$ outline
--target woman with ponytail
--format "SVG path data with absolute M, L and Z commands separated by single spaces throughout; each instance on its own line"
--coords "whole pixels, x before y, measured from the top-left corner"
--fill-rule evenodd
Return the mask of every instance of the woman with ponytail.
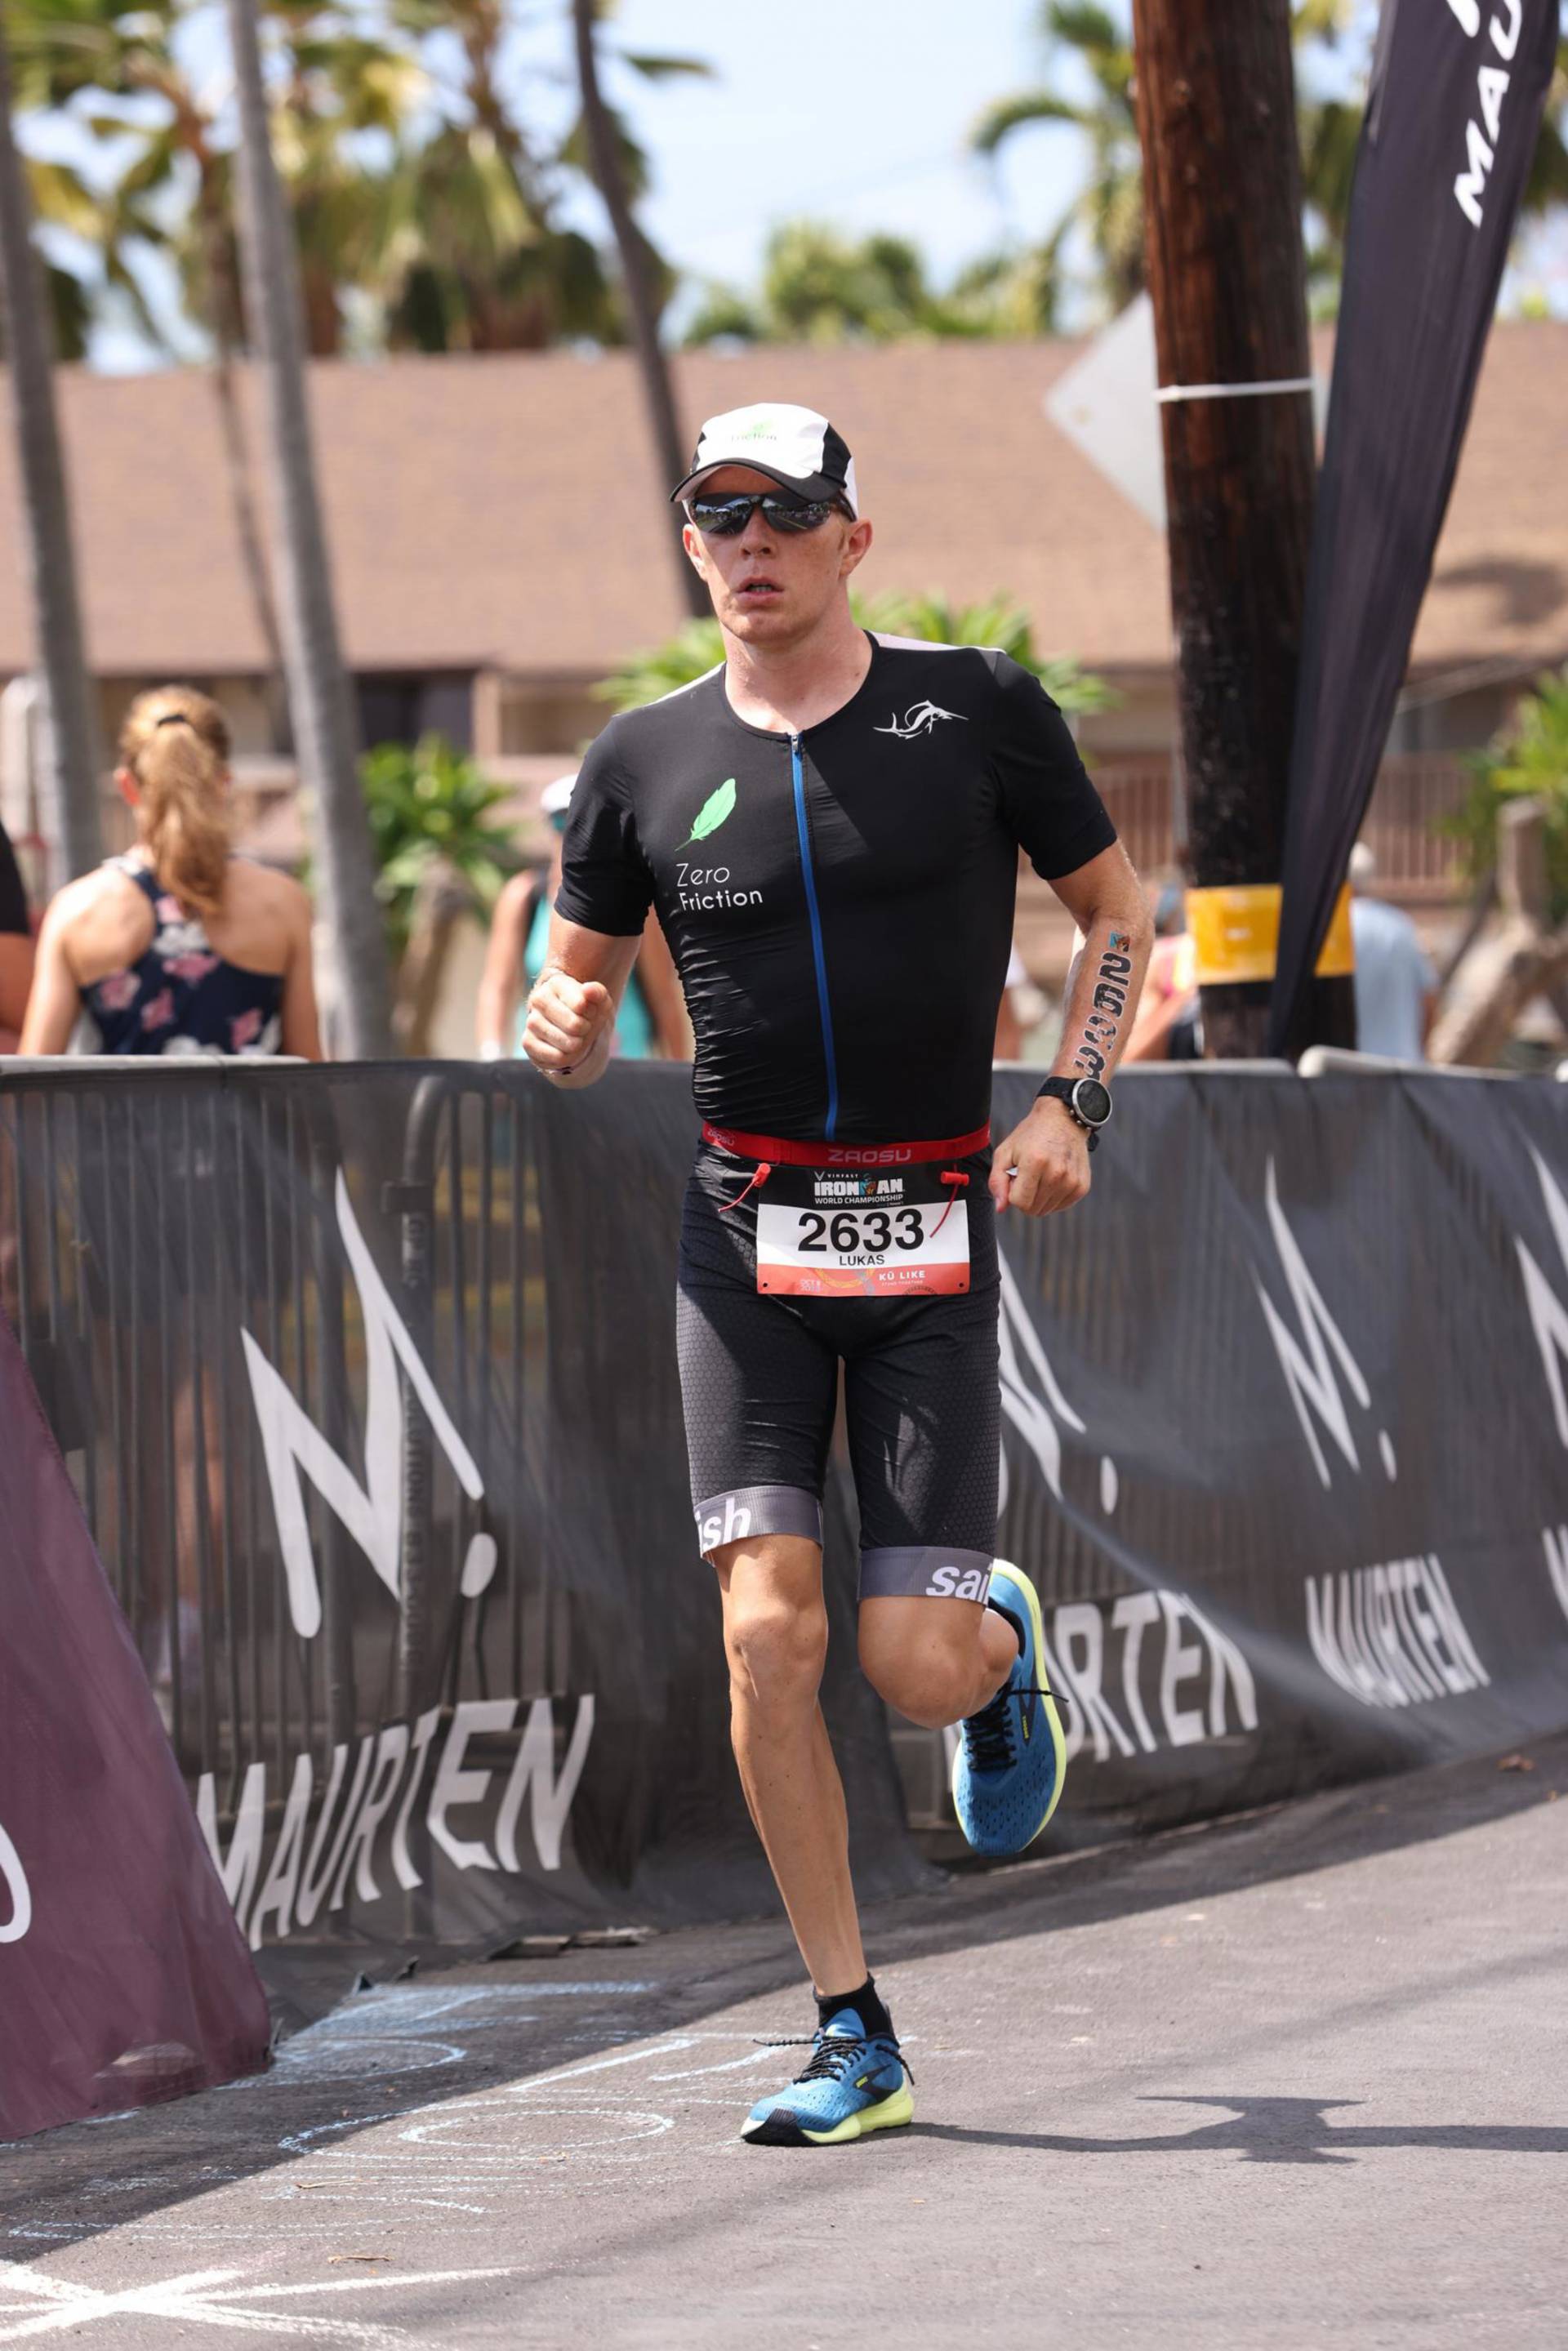
M 58 893 L 45 917 L 38 946 L 37 976 L 19 1048 L 23 1054 L 61 1054 L 85 1010 L 97 1029 L 97 1052 L 160 1056 L 204 1050 L 250 1056 L 281 1052 L 319 1061 L 321 1053 L 311 972 L 309 901 L 297 882 L 232 852 L 228 726 L 216 702 L 187 686 L 167 686 L 140 695 L 131 707 L 120 737 L 117 785 L 137 819 L 137 845 Z

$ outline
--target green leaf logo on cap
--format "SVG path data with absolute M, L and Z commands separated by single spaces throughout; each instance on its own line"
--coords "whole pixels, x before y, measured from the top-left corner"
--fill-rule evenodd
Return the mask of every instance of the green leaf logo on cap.
M 687 843 L 705 839 L 719 828 L 733 812 L 737 800 L 736 778 L 730 778 L 719 786 L 706 799 L 695 820 Z

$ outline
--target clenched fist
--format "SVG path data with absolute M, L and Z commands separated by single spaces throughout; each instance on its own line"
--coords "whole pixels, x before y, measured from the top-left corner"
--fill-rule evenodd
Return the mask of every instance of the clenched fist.
M 588 1064 L 604 1060 L 615 1016 L 615 1001 L 610 990 L 598 981 L 577 982 L 558 967 L 545 970 L 529 997 L 522 1042 L 528 1059 L 547 1075 L 559 1079 L 586 1071 Z
M 1086 1196 L 1092 1184 L 1087 1136 L 1061 1102 L 1049 1099 L 1038 1102 L 1019 1126 L 996 1148 L 988 1186 L 998 1212 L 1012 1207 L 1030 1216 L 1043 1216 L 1075 1205 Z

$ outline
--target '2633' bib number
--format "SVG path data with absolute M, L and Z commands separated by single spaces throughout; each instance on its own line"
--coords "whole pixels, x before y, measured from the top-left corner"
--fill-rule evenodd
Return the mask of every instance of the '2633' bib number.
M 957 1293 L 970 1288 L 967 1207 L 936 1167 L 919 1165 L 891 1172 L 859 1174 L 821 1169 L 774 1168 L 757 1213 L 758 1288 L 763 1291 L 844 1298 L 915 1291 Z

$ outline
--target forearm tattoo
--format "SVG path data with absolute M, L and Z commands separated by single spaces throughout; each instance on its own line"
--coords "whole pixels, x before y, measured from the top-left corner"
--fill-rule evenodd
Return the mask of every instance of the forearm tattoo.
M 1102 1079 L 1114 1047 L 1127 1007 L 1128 986 L 1132 970 L 1131 940 L 1128 935 L 1112 932 L 1099 964 L 1090 1015 L 1084 1023 L 1082 1038 L 1073 1057 L 1073 1067 L 1082 1074 Z

